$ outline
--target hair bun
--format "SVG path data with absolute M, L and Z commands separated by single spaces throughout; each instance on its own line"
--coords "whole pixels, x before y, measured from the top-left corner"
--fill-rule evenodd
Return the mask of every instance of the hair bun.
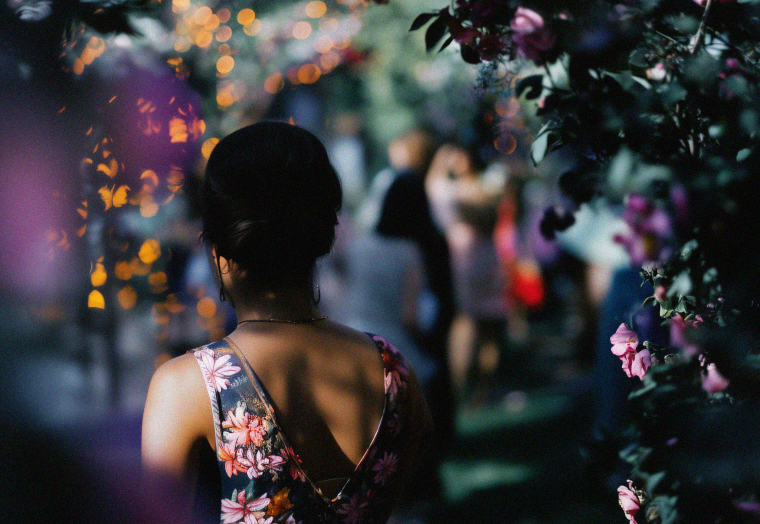
M 241 129 L 227 136 L 216 145 L 207 165 L 202 197 L 202 210 L 204 225 L 203 237 L 216 246 L 220 254 L 233 260 L 250 276 L 263 281 L 281 281 L 308 276 L 318 258 L 328 253 L 334 241 L 342 195 L 339 179 L 329 161 L 325 148 L 314 135 L 298 127 L 283 123 L 263 122 Z

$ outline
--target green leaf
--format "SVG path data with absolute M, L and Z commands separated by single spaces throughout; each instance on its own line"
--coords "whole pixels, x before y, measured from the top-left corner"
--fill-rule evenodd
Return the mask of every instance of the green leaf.
M 426 50 L 429 52 L 438 44 L 448 30 L 448 28 L 444 20 L 439 17 L 431 23 L 427 30 L 426 29 L 425 38 Z
M 534 99 L 538 98 L 543 90 L 543 75 L 537 74 L 538 75 L 533 75 L 520 79 L 517 83 L 515 89 L 515 97 L 520 97 L 525 90 L 525 99 Z
M 477 64 L 481 62 L 480 58 L 479 53 L 468 45 L 462 45 L 460 48 L 460 52 L 463 60 L 467 63 L 472 64 Z
M 546 124 L 539 132 L 535 138 L 531 146 L 531 155 L 534 165 L 537 165 L 543 159 L 547 152 L 549 136 L 551 133 L 550 124 Z
M 438 16 L 438 12 L 434 13 L 423 13 L 417 16 L 413 22 L 411 26 L 409 31 L 414 31 L 419 29 L 427 23 L 434 17 Z
M 662 480 L 665 477 L 666 473 L 665 471 L 660 471 L 662 472 L 655 473 L 649 476 L 647 480 L 646 485 L 647 491 L 651 493 L 655 490 L 657 486 Z
M 449 46 L 449 45 L 453 42 L 454 38 L 453 36 L 448 36 L 450 37 L 446 39 L 439 49 L 439 53 Z

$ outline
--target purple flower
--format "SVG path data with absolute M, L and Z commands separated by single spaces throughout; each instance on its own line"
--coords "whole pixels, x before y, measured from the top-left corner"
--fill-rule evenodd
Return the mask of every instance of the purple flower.
M 663 262 L 670 256 L 671 252 L 668 242 L 672 234 L 672 220 L 666 212 L 641 195 L 633 194 L 629 196 L 623 216 L 623 219 L 630 228 L 628 234 L 615 236 L 614 240 L 622 245 L 628 253 L 633 265 L 642 265 L 647 262 Z
M 338 509 L 338 512 L 345 515 L 343 522 L 346 524 L 354 524 L 360 521 L 363 513 L 368 503 L 366 500 L 360 501 L 358 494 L 354 494 L 354 496 L 347 502 L 343 504 L 341 508 Z
M 522 7 L 518 7 L 514 17 L 510 23 L 512 31 L 512 38 L 517 48 L 517 52 L 526 58 L 537 63 L 542 63 L 542 54 L 553 47 L 556 39 L 554 33 L 549 30 L 545 25 L 543 18 L 537 13 L 529 9 Z
M 374 481 L 379 483 L 384 486 L 390 477 L 395 473 L 398 462 L 398 457 L 391 453 L 386 452 L 382 458 L 373 466 L 372 470 L 377 472 Z

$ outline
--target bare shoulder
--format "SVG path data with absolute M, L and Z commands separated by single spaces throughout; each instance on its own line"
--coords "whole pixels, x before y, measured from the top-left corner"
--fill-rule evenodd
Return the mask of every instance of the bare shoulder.
M 184 471 L 193 442 L 200 438 L 208 438 L 209 429 L 213 435 L 213 427 L 210 415 L 210 403 L 202 375 L 193 354 L 186 354 L 168 361 L 157 369 L 150 383 L 143 416 L 142 437 L 142 448 L 143 462 L 150 468 L 178 474 Z
M 201 392 L 205 392 L 205 386 L 195 357 L 192 353 L 187 353 L 169 360 L 160 366 L 153 375 L 150 388 L 161 394 L 185 396 L 189 394 Z

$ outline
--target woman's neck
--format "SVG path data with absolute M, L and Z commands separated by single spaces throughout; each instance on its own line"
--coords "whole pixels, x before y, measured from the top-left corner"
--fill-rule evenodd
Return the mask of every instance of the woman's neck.
M 312 296 L 311 290 L 300 287 L 290 287 L 275 291 L 271 291 L 259 293 L 249 293 L 245 295 L 234 297 L 234 301 L 238 322 L 249 320 L 269 320 L 300 321 L 314 319 L 320 315 Z

